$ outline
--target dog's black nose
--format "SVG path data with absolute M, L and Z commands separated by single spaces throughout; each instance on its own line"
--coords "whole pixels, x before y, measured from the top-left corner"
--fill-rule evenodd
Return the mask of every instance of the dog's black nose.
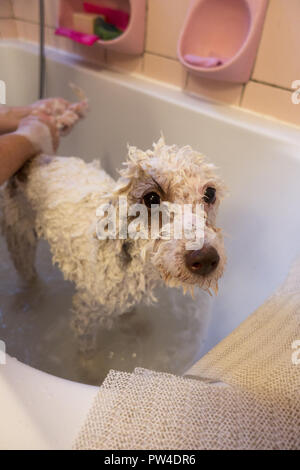
M 215 248 L 211 246 L 206 246 L 208 247 L 204 247 L 200 250 L 191 251 L 185 255 L 185 259 L 186 265 L 189 270 L 193 273 L 200 275 L 207 275 L 216 269 L 219 263 L 220 259 L 219 255 Z

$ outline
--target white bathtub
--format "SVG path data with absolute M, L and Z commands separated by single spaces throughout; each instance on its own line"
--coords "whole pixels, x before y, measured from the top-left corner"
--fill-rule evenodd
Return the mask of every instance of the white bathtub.
M 207 155 L 219 166 L 230 192 L 220 211 L 219 224 L 227 232 L 226 244 L 228 259 L 226 272 L 220 284 L 219 296 L 212 301 L 211 316 L 204 347 L 199 348 L 197 357 L 207 351 L 228 334 L 269 296 L 284 278 L 291 262 L 300 250 L 300 220 L 299 211 L 300 189 L 300 136 L 299 129 L 240 110 L 207 102 L 187 95 L 176 89 L 143 79 L 125 76 L 103 70 L 94 70 L 74 57 L 51 50 L 48 55 L 47 72 L 47 95 L 59 95 L 72 99 L 67 82 L 72 81 L 86 90 L 92 104 L 90 115 L 61 145 L 59 154 L 83 156 L 89 160 L 100 156 L 105 168 L 113 174 L 124 158 L 128 142 L 146 149 L 163 132 L 168 143 L 189 144 Z M 0 448 L 69 448 L 98 388 L 54 377 L 9 357 L 6 365 L 0 365 Z M 38 81 L 38 60 L 34 46 L 23 46 L 16 42 L 1 42 L 0 43 L 0 78 L 7 83 L 7 102 L 12 105 L 26 104 L 37 99 Z

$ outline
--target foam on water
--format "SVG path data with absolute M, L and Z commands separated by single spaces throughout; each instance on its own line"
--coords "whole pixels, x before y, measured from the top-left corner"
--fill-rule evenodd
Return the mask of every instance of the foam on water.
M 100 384 L 110 369 L 131 371 L 136 367 L 143 367 L 156 370 L 181 374 L 198 358 L 207 328 L 210 309 L 210 300 L 207 294 L 199 291 L 195 301 L 189 296 L 184 296 L 179 290 L 163 288 L 158 292 L 159 302 L 151 306 L 139 306 L 132 312 L 121 317 L 113 329 L 108 331 L 99 329 L 97 351 L 92 359 L 86 360 L 79 354 L 76 340 L 69 326 L 71 311 L 71 303 L 74 287 L 70 282 L 64 281 L 62 275 L 57 268 L 52 265 L 50 252 L 47 243 L 42 240 L 39 244 L 37 256 L 38 279 L 30 286 L 26 286 L 18 276 L 10 260 L 4 239 L 0 236 L 0 339 L 5 341 L 8 354 L 27 364 L 51 374 L 72 380 L 92 384 Z

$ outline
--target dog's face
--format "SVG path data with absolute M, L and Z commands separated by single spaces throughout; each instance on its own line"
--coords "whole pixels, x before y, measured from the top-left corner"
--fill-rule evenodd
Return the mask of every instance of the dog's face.
M 225 192 L 224 184 L 217 175 L 214 165 L 207 163 L 202 155 L 194 151 L 188 146 L 181 148 L 166 145 L 161 138 L 151 151 L 143 152 L 132 147 L 129 148 L 129 159 L 126 163 L 126 169 L 122 170 L 117 191 L 119 195 L 126 195 L 128 204 L 143 204 L 148 212 L 148 236 L 135 242 L 139 244 L 141 252 L 146 252 L 147 257 L 145 262 L 151 262 L 166 284 L 192 291 L 194 286 L 198 286 L 206 290 L 212 289 L 217 292 L 218 280 L 223 272 L 226 260 L 222 232 L 215 224 L 218 207 Z M 154 216 L 153 207 L 170 205 L 178 207 L 187 208 L 192 212 L 190 217 L 182 217 L 183 227 L 181 239 L 175 238 L 173 227 L 167 238 L 162 236 L 163 221 L 160 214 L 159 219 L 159 236 L 151 240 L 151 226 Z M 191 245 L 191 231 L 185 231 L 187 220 L 192 219 L 193 225 L 199 216 L 197 207 L 200 208 L 200 217 L 203 217 L 201 226 L 203 235 L 201 242 L 197 241 Z M 171 223 L 175 216 L 171 214 Z

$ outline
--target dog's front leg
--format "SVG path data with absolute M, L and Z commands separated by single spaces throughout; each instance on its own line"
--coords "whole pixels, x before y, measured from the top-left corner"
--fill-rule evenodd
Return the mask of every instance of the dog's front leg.
M 78 342 L 79 350 L 85 357 L 90 357 L 95 354 L 96 348 L 97 333 L 100 326 L 108 328 L 112 326 L 112 320 L 108 314 L 109 313 L 104 306 L 96 302 L 91 301 L 87 292 L 79 291 L 73 296 L 73 313 L 71 322 L 71 326 Z
M 37 238 L 35 230 L 35 214 L 27 200 L 23 192 L 21 184 L 17 181 L 16 177 L 12 177 L 2 190 L 1 195 L 0 206 L 2 206 L 2 215 L 0 227 L 6 240 L 8 249 L 12 260 L 17 271 L 25 281 L 31 281 L 36 277 L 35 262 L 35 258 L 37 243 Z

